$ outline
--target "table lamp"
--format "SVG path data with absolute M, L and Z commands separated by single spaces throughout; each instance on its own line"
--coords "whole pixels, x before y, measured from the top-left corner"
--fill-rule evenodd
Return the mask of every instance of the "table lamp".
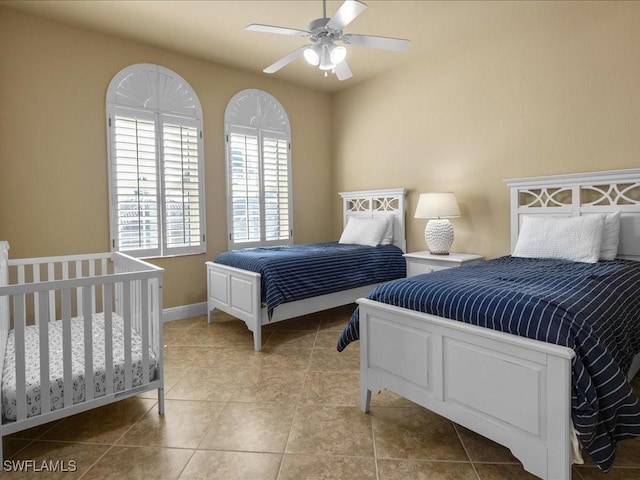
M 454 193 L 450 192 L 436 192 L 432 193 L 424 193 L 420 195 L 414 217 L 417 218 L 426 218 L 430 219 L 427 223 L 425 230 L 425 240 L 430 253 L 436 255 L 448 255 L 449 251 L 454 239 L 454 232 L 453 227 L 448 218 L 460 217 L 460 211 Z

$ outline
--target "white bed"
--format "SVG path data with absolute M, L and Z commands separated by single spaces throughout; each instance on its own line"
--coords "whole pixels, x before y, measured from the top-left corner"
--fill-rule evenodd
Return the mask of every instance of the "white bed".
M 388 389 L 509 448 L 529 472 L 543 479 L 566 480 L 571 478 L 572 449 L 571 418 L 571 359 L 575 353 L 570 349 L 360 298 L 361 407 L 364 412 L 370 411 L 371 393 Z M 570 216 L 622 211 L 619 251 L 619 257 L 640 261 L 640 169 L 627 170 L 509 180 L 505 181 L 510 188 L 511 208 L 511 242 L 514 249 L 523 215 Z M 629 374 L 630 379 L 640 369 L 640 356 L 636 356 Z
M 145 391 L 157 389 L 159 414 L 164 412 L 163 378 L 162 301 L 162 269 L 120 253 L 90 254 L 69 256 L 9 260 L 8 255 L 8 242 L 0 242 L 0 359 L 2 411 L 2 423 L 0 427 L 0 449 L 3 436 L 136 395 Z
M 215 310 L 223 311 L 244 321 L 248 329 L 253 332 L 254 350 L 261 350 L 262 346 L 261 329 L 262 325 L 272 323 L 352 303 L 357 299 L 366 295 L 374 288 L 376 284 L 319 296 L 303 300 L 285 303 L 276 307 L 271 317 L 267 316 L 267 308 L 261 301 L 261 275 L 257 273 L 206 261 L 207 279 L 208 322 L 212 323 Z M 343 200 L 343 227 L 350 217 L 358 217 L 389 216 L 393 218 L 394 245 L 406 251 L 405 226 L 405 200 L 406 190 L 402 188 L 363 191 L 340 193 Z

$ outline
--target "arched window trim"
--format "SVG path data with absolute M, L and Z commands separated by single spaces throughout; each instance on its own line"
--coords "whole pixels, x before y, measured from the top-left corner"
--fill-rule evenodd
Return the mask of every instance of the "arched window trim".
M 154 257 L 206 253 L 204 165 L 201 104 L 193 89 L 183 77 L 167 68 L 152 64 L 135 64 L 124 68 L 113 77 L 107 90 L 106 101 L 111 249 L 139 257 Z
M 256 89 L 246 89 L 235 94 L 228 103 L 225 112 L 225 127 L 227 186 L 227 207 L 228 243 L 229 249 L 293 244 L 293 220 L 291 166 L 291 134 L 289 120 L 285 110 L 277 99 L 266 92 Z M 242 171 L 232 168 L 233 151 L 241 157 Z M 257 178 L 250 179 L 246 174 L 251 168 L 250 159 L 254 164 Z M 247 182 L 245 193 L 239 192 L 238 184 L 241 180 Z M 274 168 L 278 171 L 274 177 Z M 255 183 L 249 186 L 251 179 Z

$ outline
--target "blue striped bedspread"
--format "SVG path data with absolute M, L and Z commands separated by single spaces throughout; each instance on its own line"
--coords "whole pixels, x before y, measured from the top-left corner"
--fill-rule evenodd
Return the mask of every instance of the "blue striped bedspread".
M 576 353 L 572 366 L 572 418 L 582 445 L 602 471 L 609 471 L 614 461 L 616 440 L 640 436 L 640 401 L 625 377 L 633 358 L 640 350 L 640 262 L 619 260 L 590 264 L 557 260 L 502 257 L 475 265 L 450 269 L 391 282 L 375 288 L 367 298 L 377 301 L 572 348 Z M 357 308 L 338 341 L 338 350 L 342 351 L 350 342 L 358 339 L 359 324 Z
M 402 250 L 396 246 L 388 245 L 373 247 L 331 242 L 298 245 L 254 248 L 228 251 L 216 256 L 215 262 L 261 274 L 262 301 L 266 303 L 269 317 L 278 305 L 289 302 L 400 278 L 406 276 L 406 267 Z

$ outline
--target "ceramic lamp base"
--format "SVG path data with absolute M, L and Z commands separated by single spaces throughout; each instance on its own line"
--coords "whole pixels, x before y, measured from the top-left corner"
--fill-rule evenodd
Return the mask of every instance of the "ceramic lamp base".
M 454 231 L 451 222 L 447 219 L 432 219 L 428 221 L 425 230 L 425 240 L 430 253 L 436 255 L 448 255 L 454 239 Z

